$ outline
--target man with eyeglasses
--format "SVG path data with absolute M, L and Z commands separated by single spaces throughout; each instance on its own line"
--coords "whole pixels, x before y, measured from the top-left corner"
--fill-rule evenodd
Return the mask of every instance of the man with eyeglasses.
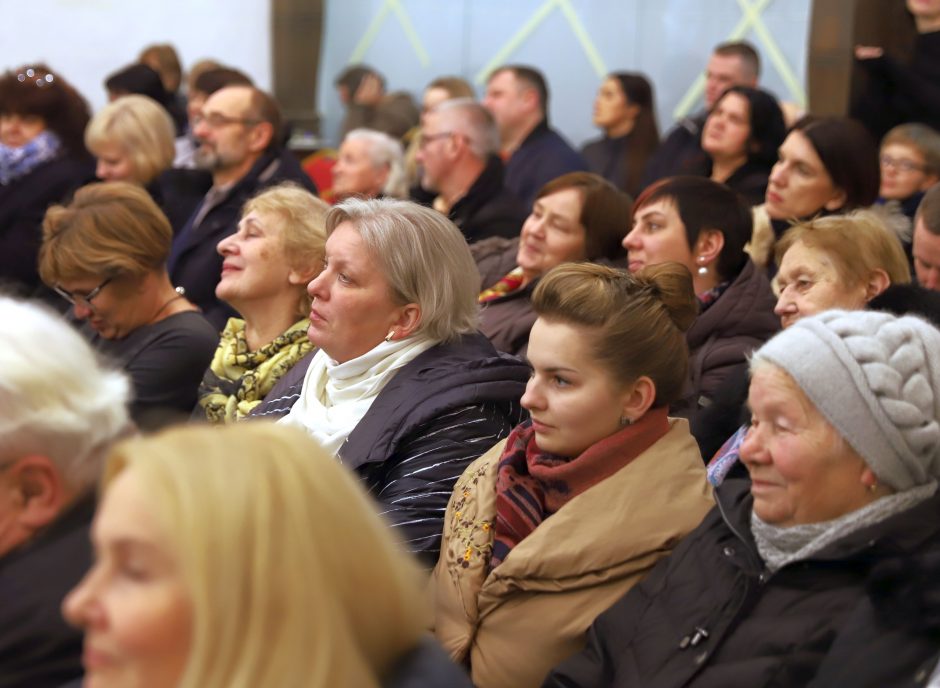
M 928 289 L 940 291 L 940 184 L 936 184 L 926 192 L 915 217 L 912 252 L 915 272 L 918 283 Z
M 248 199 L 263 189 L 285 181 L 293 181 L 315 194 L 316 188 L 293 155 L 282 147 L 281 115 L 278 105 L 270 95 L 252 86 L 237 85 L 222 88 L 207 99 L 199 116 L 195 118 L 193 132 L 199 144 L 195 154 L 197 166 L 212 173 L 213 185 L 187 223 L 174 239 L 168 264 L 171 279 L 176 286 L 184 288 L 188 299 L 200 307 L 208 320 L 220 331 L 234 311 L 215 296 L 215 289 L 220 279 L 222 256 L 215 250 L 218 242 L 236 231 L 241 208 Z
M 505 185 L 520 198 L 525 208 L 531 208 L 538 190 L 550 180 L 569 172 L 587 170 L 585 161 L 560 134 L 549 126 L 548 117 L 549 93 L 547 84 L 541 72 L 529 66 L 507 65 L 498 68 L 490 75 L 483 104 L 493 115 L 500 133 L 502 158 L 506 162 Z
M 518 235 L 527 213 L 521 201 L 504 186 L 504 169 L 498 156 L 499 136 L 493 116 L 481 105 L 468 98 L 445 100 L 426 114 L 417 159 L 422 167 L 421 187 L 438 194 L 432 206 L 450 218 L 461 230 L 469 244 L 488 237 L 514 237 Z

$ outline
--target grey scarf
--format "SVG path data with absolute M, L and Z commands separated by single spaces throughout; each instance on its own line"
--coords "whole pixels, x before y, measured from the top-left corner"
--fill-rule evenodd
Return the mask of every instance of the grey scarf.
M 933 482 L 881 498 L 861 508 L 830 521 L 787 527 L 779 527 L 766 523 L 752 511 L 751 518 L 751 528 L 760 555 L 768 569 L 773 572 L 792 562 L 804 560 L 831 544 L 862 528 L 878 523 L 911 508 L 933 496 L 937 489 L 937 482 Z

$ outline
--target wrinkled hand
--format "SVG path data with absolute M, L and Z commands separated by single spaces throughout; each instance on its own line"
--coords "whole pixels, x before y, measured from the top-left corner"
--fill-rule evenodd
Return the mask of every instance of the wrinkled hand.
M 354 95 L 354 103 L 367 106 L 375 106 L 380 100 L 382 96 L 382 89 L 381 82 L 378 77 L 372 74 L 364 76 Z
M 856 45 L 854 51 L 856 59 L 861 60 L 866 60 L 880 58 L 884 53 L 883 48 L 875 46 L 870 46 Z

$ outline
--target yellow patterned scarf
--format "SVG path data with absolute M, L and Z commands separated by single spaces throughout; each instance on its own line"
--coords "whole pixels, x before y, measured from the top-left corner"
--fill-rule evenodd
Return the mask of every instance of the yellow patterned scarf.
M 521 288 L 524 277 L 522 267 L 516 267 L 491 287 L 483 290 L 478 297 L 478 303 L 485 303 L 496 299 L 500 297 L 513 292 Z
M 234 422 L 247 416 L 255 406 L 259 404 L 282 376 L 303 357 L 314 348 L 306 333 L 309 322 L 305 319 L 297 322 L 270 343 L 253 352 L 249 350 L 245 332 L 245 324 L 242 319 L 230 318 L 223 330 L 218 348 L 199 388 L 199 405 L 204 409 L 208 422 L 217 424 Z

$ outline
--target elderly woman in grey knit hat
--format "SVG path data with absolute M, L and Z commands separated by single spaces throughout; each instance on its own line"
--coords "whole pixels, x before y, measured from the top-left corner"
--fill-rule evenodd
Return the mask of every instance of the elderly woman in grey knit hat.
M 863 311 L 831 311 L 801 320 L 766 343 L 753 355 L 748 402 L 754 419 L 740 453 L 751 480 L 729 477 L 716 491 L 717 508 L 647 578 L 595 621 L 586 650 L 555 669 L 544 686 L 678 686 L 777 685 L 781 686 L 898 685 L 919 675 L 922 685 L 940 654 L 936 631 L 940 629 L 940 424 L 940 331 L 920 319 Z M 892 622 L 883 612 L 910 590 L 917 617 L 928 617 L 923 608 L 934 606 L 938 623 Z M 933 575 L 921 565 L 927 553 L 938 563 Z

